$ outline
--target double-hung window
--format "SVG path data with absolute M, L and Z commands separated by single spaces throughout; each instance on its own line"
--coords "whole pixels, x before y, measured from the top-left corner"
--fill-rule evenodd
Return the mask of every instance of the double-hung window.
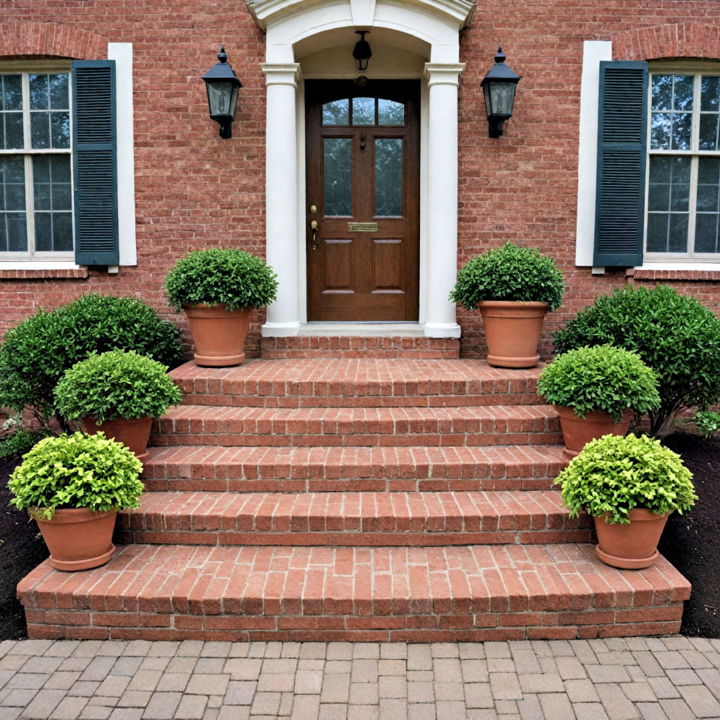
M 650 78 L 650 104 L 648 138 L 648 154 L 647 213 L 645 243 L 645 259 L 651 261 L 679 259 L 703 261 L 715 261 L 720 257 L 720 70 L 715 69 L 715 73 L 666 71 L 652 67 Z
M 72 128 L 70 83 L 71 75 L 69 65 L 65 67 L 36 67 L 31 73 L 0 68 L 0 260 L 73 260 Z

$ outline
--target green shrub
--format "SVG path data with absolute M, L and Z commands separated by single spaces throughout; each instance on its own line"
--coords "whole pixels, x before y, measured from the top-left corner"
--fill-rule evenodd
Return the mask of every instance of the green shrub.
M 715 314 L 691 297 L 680 295 L 669 287 L 662 286 L 652 289 L 627 287 L 608 296 L 602 296 L 582 311 L 554 336 L 556 350 L 561 353 L 584 346 L 610 344 L 636 352 L 659 376 L 660 407 L 649 412 L 651 423 L 650 434 L 660 436 L 680 409 L 697 406 L 703 409 L 720 400 L 720 321 Z
M 709 439 L 720 429 L 720 413 L 713 411 L 698 411 L 695 416 L 695 423 L 700 434 Z
M 31 431 L 22 427 L 18 427 L 11 432 L 3 436 L 0 440 L 0 459 L 15 455 L 23 455 L 27 452 L 47 434 L 40 431 Z
M 64 417 L 73 420 L 86 416 L 94 417 L 98 423 L 119 418 L 128 419 L 145 416 L 158 417 L 166 412 L 170 406 L 181 402 L 181 391 L 167 374 L 167 367 L 158 362 L 134 352 L 116 350 L 92 356 L 76 364 L 65 373 L 55 388 L 56 406 Z
M 192 252 L 179 260 L 166 277 L 165 286 L 170 305 L 178 312 L 184 305 L 203 304 L 225 304 L 229 310 L 263 307 L 271 303 L 277 296 L 277 277 L 273 270 L 260 258 L 238 249 L 209 249 Z
M 645 508 L 656 514 L 664 514 L 676 510 L 682 514 L 691 508 L 697 499 L 692 482 L 692 476 L 678 455 L 652 438 L 630 434 L 625 437 L 606 435 L 587 444 L 584 448 L 559 475 L 555 482 L 561 485 L 562 500 L 570 510 L 571 517 L 576 517 L 582 509 L 595 518 L 609 512 L 608 523 L 628 523 L 628 512 L 635 508 Z
M 90 355 L 115 349 L 132 350 L 172 367 L 176 365 L 182 356 L 179 331 L 173 324 L 159 319 L 154 310 L 137 299 L 87 295 L 72 303 L 50 312 L 41 311 L 7 332 L 4 342 L 0 348 L 0 406 L 8 406 L 19 412 L 26 406 L 31 408 L 42 425 L 46 427 L 57 413 L 53 393 L 55 386 L 66 370 Z M 61 425 L 67 429 L 67 425 L 60 417 Z
M 598 411 L 607 413 L 618 423 L 629 408 L 638 414 L 657 409 L 660 402 L 657 386 L 657 376 L 640 358 L 637 354 L 608 345 L 589 348 L 585 347 L 569 351 L 558 356 L 543 370 L 538 382 L 537 390 L 549 403 L 572 408 L 578 416 L 583 417 L 589 412 Z
M 474 257 L 459 271 L 456 284 L 450 295 L 450 300 L 457 303 L 470 310 L 476 309 L 478 302 L 486 300 L 506 301 L 547 302 L 551 310 L 557 310 L 562 301 L 564 293 L 564 283 L 562 274 L 551 258 L 541 255 L 536 249 L 521 247 L 509 242 L 502 246 Z
M 106 438 L 103 433 L 88 435 L 77 432 L 72 435 L 45 438 L 32 448 L 10 477 L 9 488 L 13 496 L 9 503 L 19 509 L 38 508 L 37 516 L 50 519 L 57 508 L 88 508 L 96 512 L 138 507 L 143 486 L 139 479 L 142 463 L 122 444 Z

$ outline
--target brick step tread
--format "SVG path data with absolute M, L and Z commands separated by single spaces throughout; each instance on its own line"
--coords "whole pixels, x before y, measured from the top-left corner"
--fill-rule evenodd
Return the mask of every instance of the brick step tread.
M 183 490 L 280 492 L 415 491 L 549 489 L 555 477 L 567 463 L 560 445 L 454 447 L 243 447 L 181 446 L 152 448 L 144 467 L 144 481 L 148 490 Z
M 498 543 L 588 542 L 592 539 L 590 518 L 583 516 L 572 520 L 557 491 L 514 492 L 510 491 L 486 492 L 365 492 L 286 494 L 281 493 L 167 492 L 145 493 L 139 509 L 120 513 L 118 523 L 120 542 L 234 545 L 436 545 Z
M 550 444 L 560 441 L 559 422 L 556 411 L 548 405 L 524 406 L 501 405 L 477 407 L 295 408 L 261 408 L 184 405 L 171 409 L 155 423 L 152 445 L 180 445 L 211 444 L 231 446 L 264 445 L 277 446 L 334 445 L 453 445 Z
M 663 634 L 679 630 L 682 602 L 689 597 L 690 585 L 663 557 L 648 569 L 628 572 L 602 565 L 590 544 L 553 544 L 447 547 L 379 548 L 289 547 L 222 547 L 130 545 L 120 547 L 115 557 L 103 567 L 79 573 L 55 572 L 46 560 L 19 583 L 18 595 L 26 610 L 30 637 L 155 638 L 271 639 L 498 639 L 595 637 L 599 635 Z
M 290 360 L 249 360 L 235 368 L 201 368 L 191 361 L 173 370 L 171 374 L 186 394 L 185 403 L 190 404 L 273 407 L 386 406 L 434 406 L 486 404 L 537 404 L 542 402 L 534 390 L 541 368 L 522 370 L 492 368 L 482 360 L 454 360 L 315 358 Z

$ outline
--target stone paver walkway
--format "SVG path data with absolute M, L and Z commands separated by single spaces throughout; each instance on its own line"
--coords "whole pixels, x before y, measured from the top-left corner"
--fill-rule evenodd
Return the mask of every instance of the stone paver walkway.
M 720 718 L 720 640 L 671 637 L 564 641 L 497 642 L 481 644 L 271 643 L 104 641 L 7 641 L 0 643 L 0 720 L 27 718 L 46 720 L 235 720 L 281 718 L 305 720 L 427 720 L 483 720 L 493 718 L 601 720 Z

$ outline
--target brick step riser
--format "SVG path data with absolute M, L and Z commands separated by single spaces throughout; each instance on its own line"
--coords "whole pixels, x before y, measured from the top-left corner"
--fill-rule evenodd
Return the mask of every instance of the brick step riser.
M 262 395 L 250 392 L 214 393 L 197 392 L 192 388 L 183 391 L 183 404 L 222 407 L 282 408 L 288 409 L 303 408 L 338 408 L 351 406 L 355 408 L 437 407 L 484 407 L 496 405 L 518 405 L 527 406 L 543 404 L 543 400 L 533 392 L 510 394 L 479 394 L 415 395 L 341 394 L 311 395 L 276 394 Z
M 341 358 L 363 358 L 442 359 L 453 360 L 459 358 L 460 348 L 460 340 L 454 339 L 414 337 L 310 336 L 298 336 L 283 338 L 262 338 L 261 354 L 264 359 Z
M 502 530 L 478 532 L 460 531 L 430 531 L 426 529 L 418 532 L 394 530 L 390 532 L 364 531 L 354 532 L 348 531 L 336 532 L 321 530 L 311 532 L 300 530 L 289 532 L 194 530 L 133 530 L 121 529 L 116 531 L 116 542 L 123 544 L 137 543 L 154 545 L 171 544 L 184 545 L 227 546 L 239 545 L 243 546 L 366 547 L 397 547 L 475 545 L 573 543 L 588 543 L 593 541 L 592 529 L 568 529 Z
M 405 447 L 423 446 L 428 447 L 485 447 L 501 445 L 519 445 L 524 446 L 561 444 L 562 437 L 560 431 L 544 430 L 528 432 L 507 432 L 493 433 L 481 432 L 454 433 L 378 434 L 309 434 L 305 433 L 279 434 L 228 433 L 208 431 L 188 432 L 165 430 L 151 436 L 151 445 L 162 447 L 181 446 L 248 447 L 392 447 L 400 446 Z
M 641 636 L 657 636 L 677 634 L 681 626 L 682 602 L 673 605 L 634 609 L 557 613 L 504 613 L 486 616 L 469 615 L 464 613 L 435 616 L 407 616 L 402 614 L 377 618 L 358 617 L 354 615 L 335 617 L 284 616 L 280 617 L 231 615 L 164 615 L 152 613 L 26 609 L 28 636 L 32 639 L 67 639 L 175 641 L 190 640 L 242 642 L 259 641 L 334 642 L 480 642 L 526 640 L 563 640 Z
M 189 478 L 175 475 L 173 470 L 161 471 L 148 477 L 146 465 L 146 475 L 143 479 L 146 491 L 162 492 L 193 491 L 242 493 L 247 492 L 300 493 L 315 492 L 425 492 L 515 490 L 520 491 L 549 490 L 554 488 L 553 483 L 557 473 L 548 477 L 454 478 L 373 478 L 344 475 L 340 478 L 324 478 L 320 477 L 272 478 L 272 471 L 268 472 L 268 477 L 239 477 L 218 471 L 215 477 L 194 476 Z

